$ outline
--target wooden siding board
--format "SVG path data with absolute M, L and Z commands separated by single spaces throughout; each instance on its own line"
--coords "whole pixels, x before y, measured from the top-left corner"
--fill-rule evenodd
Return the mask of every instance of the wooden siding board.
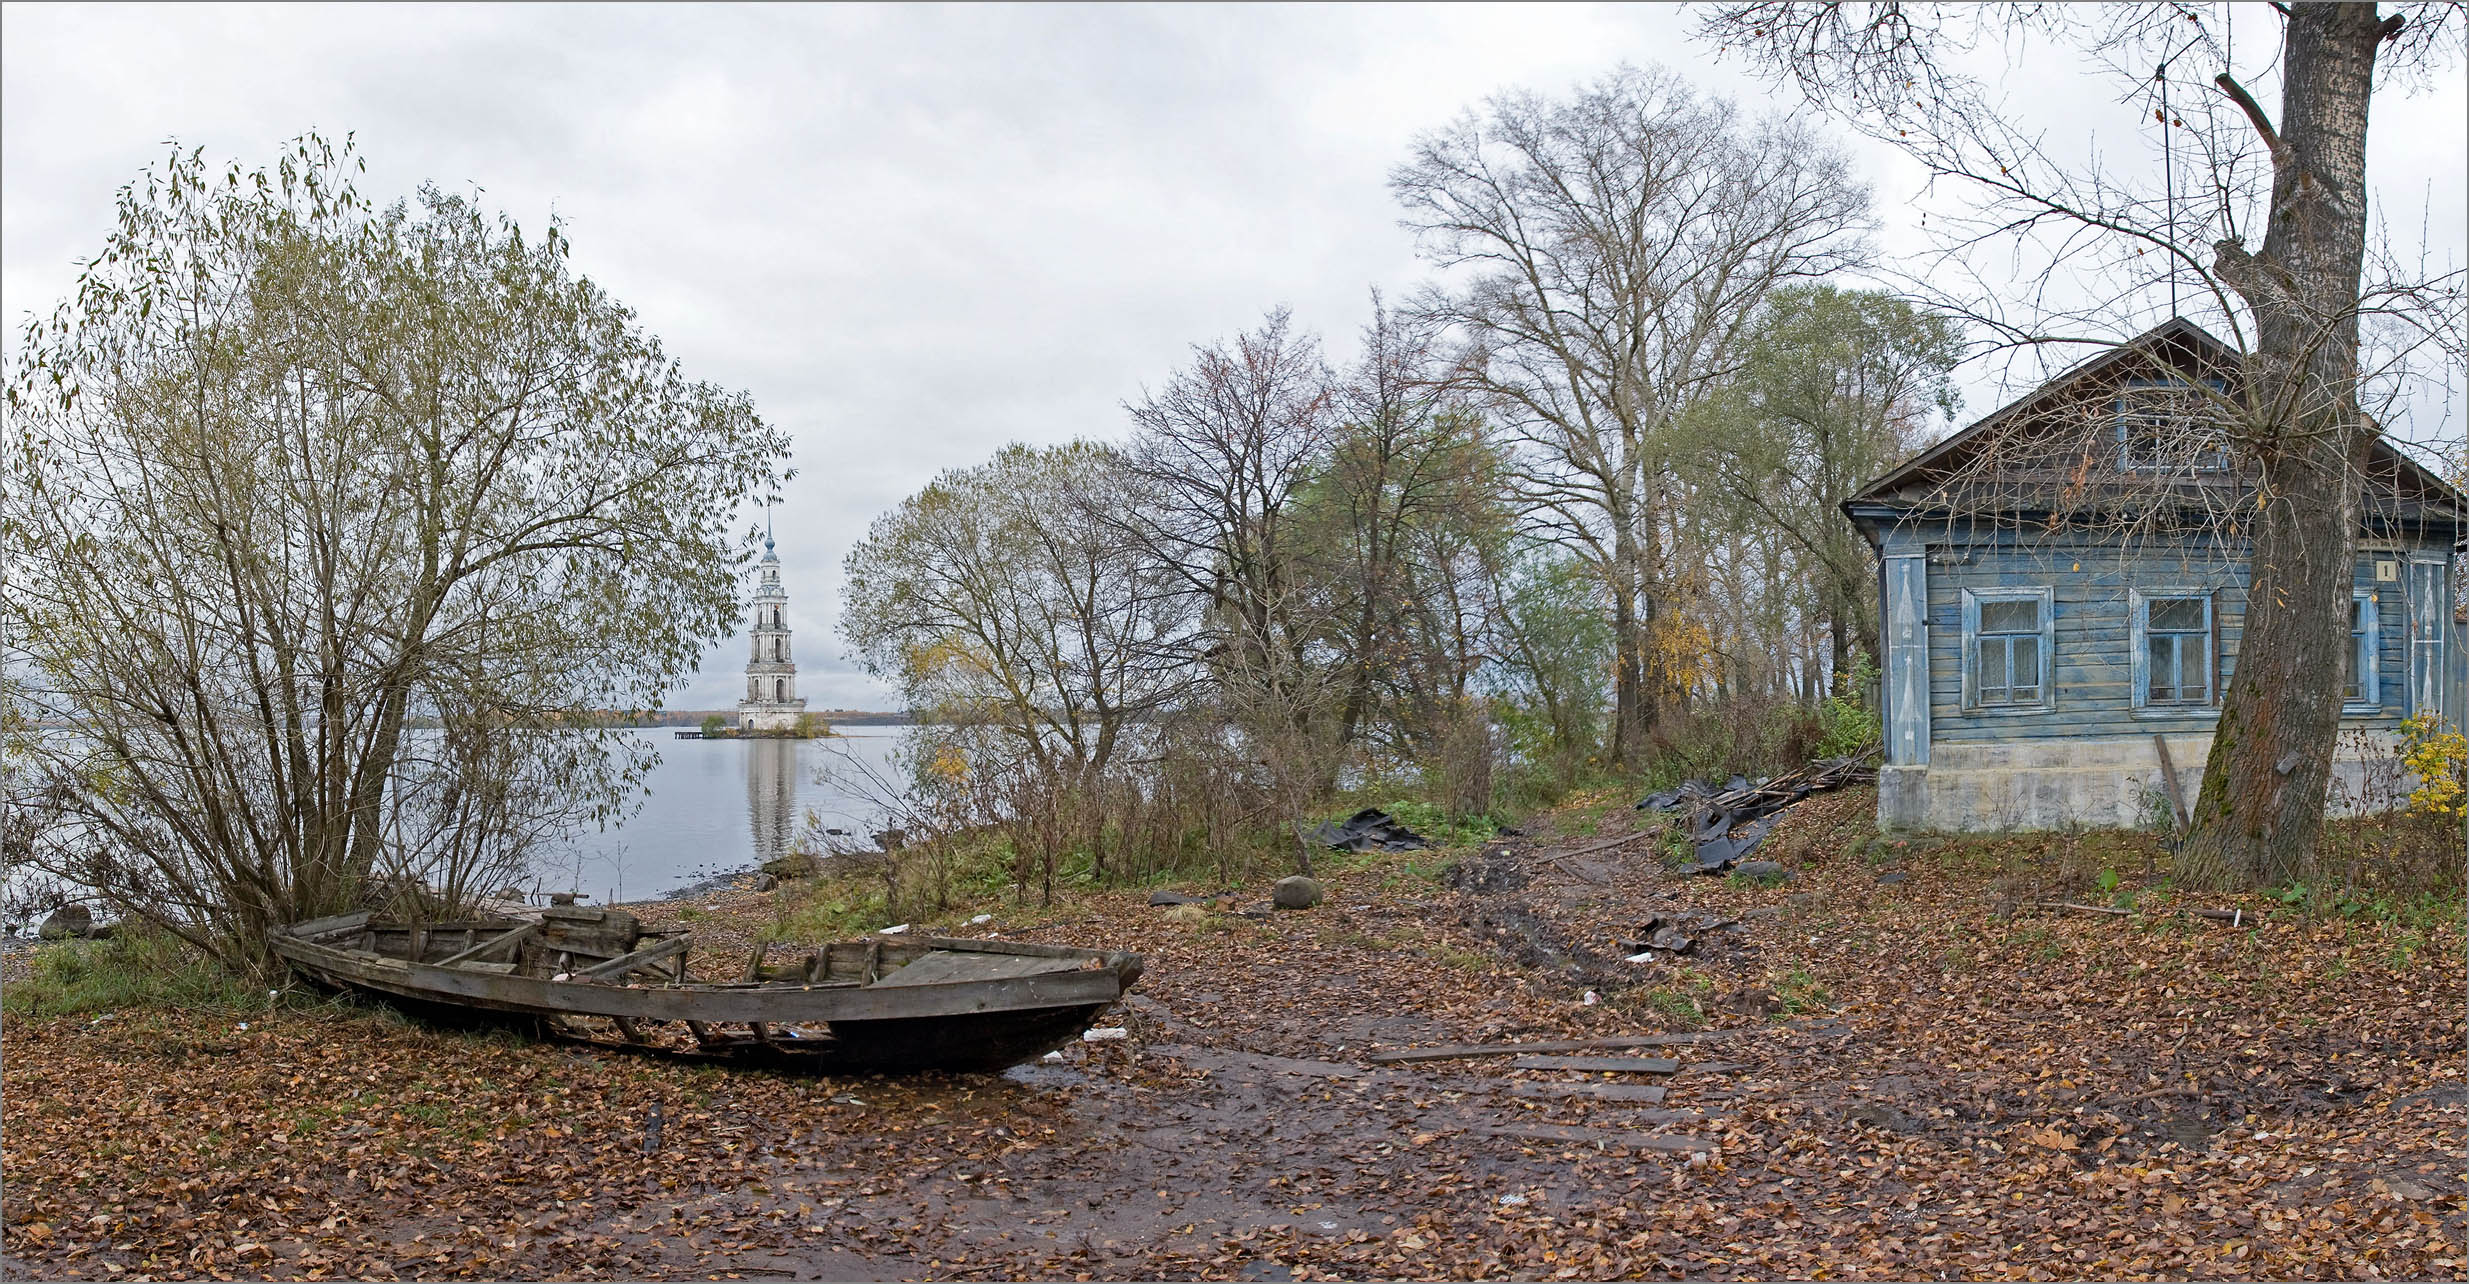
M 1967 547 L 1932 546 L 1925 575 L 1924 643 L 1929 675 L 1928 724 L 1932 739 L 1952 743 L 2145 735 L 2209 729 L 2217 717 L 2216 707 L 2183 713 L 2136 709 L 2130 603 L 2135 589 L 2196 589 L 2215 596 L 2215 680 L 2223 687 L 2234 675 L 2242 641 L 2248 575 L 2241 548 L 2143 554 L 2078 538 L 2033 543 L 2008 536 Z M 2050 655 L 2045 658 L 2053 695 L 2047 711 L 1966 711 L 1963 599 L 1966 591 L 2044 586 L 2051 590 Z M 2342 728 L 2392 729 L 2408 711 L 2401 675 L 2410 673 L 2411 643 L 2392 604 L 2400 585 L 2373 580 L 2375 560 L 2408 560 L 2409 551 L 2362 551 L 2353 575 L 2357 588 L 2378 594 L 2377 663 L 2380 699 L 2372 712 L 2346 711 Z M 2419 659 L 2424 669 L 2451 667 L 2450 647 Z

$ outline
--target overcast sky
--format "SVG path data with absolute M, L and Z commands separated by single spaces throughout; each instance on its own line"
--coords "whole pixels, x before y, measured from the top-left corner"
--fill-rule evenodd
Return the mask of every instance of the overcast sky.
M 805 693 L 816 706 L 891 707 L 895 699 L 847 660 L 831 626 L 840 561 L 876 515 L 947 468 L 977 463 L 1004 442 L 1122 436 L 1123 404 L 1207 342 L 1286 304 L 1344 358 L 1375 287 L 1400 295 L 1423 275 L 1385 184 L 1412 137 L 1505 88 L 1560 92 L 1624 63 L 1661 63 L 1760 110 L 1785 104 L 1686 38 L 1687 16 L 1671 7 L 1009 8 L 450 6 L 14 6 L 0 14 L 0 302 L 10 325 L 59 301 L 110 225 L 114 192 L 177 139 L 254 167 L 300 131 L 355 132 L 370 165 L 364 191 L 390 200 L 425 180 L 470 189 L 531 226 L 562 215 L 580 268 L 634 308 L 693 376 L 743 390 L 795 439 L 798 473 L 776 518 Z M 2429 93 L 2378 101 L 2370 164 L 2387 217 L 2428 226 L 2437 261 L 2462 264 L 2468 101 L 2457 65 Z M 2061 150 L 2093 146 L 2129 165 L 2150 147 L 2135 109 L 2064 57 L 2026 57 L 2004 87 Z M 1918 171 L 1887 147 L 1854 143 L 1894 251 L 1917 249 Z M 738 697 L 742 641 L 721 643 L 673 707 L 723 707 Z M 1968 379 L 1969 410 L 1986 411 L 2006 390 L 1985 370 Z

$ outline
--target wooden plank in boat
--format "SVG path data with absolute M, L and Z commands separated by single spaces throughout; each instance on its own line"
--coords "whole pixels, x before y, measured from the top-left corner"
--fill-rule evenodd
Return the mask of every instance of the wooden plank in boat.
M 478 959 L 482 956 L 508 946 L 516 944 L 541 930 L 539 923 L 529 923 L 510 930 L 467 948 L 438 962 L 437 966 L 451 966 L 465 963 Z
M 958 982 L 994 980 L 1080 970 L 1085 965 L 1083 960 L 1048 956 L 938 951 L 929 953 L 873 983 L 872 989 Z
M 336 934 L 365 927 L 372 915 L 367 911 L 357 911 L 313 920 L 294 925 L 290 930 L 292 935 L 305 939 Z
M 669 938 L 617 958 L 576 971 L 573 975 L 575 979 L 621 978 L 625 974 L 684 951 L 690 946 L 690 938 L 680 936 Z

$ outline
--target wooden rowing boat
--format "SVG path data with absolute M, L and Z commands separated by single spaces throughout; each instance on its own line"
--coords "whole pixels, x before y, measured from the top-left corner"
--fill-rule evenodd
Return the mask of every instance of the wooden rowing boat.
M 547 1034 L 675 1055 L 772 1063 L 825 1072 L 892 1072 L 927 1069 L 996 1070 L 1070 1043 L 1137 981 L 1144 963 L 1137 954 L 1003 941 L 881 936 L 819 947 L 758 946 L 733 981 L 689 980 L 687 934 L 644 931 L 633 915 L 614 909 L 556 906 L 529 917 L 487 917 L 432 923 L 388 921 L 357 913 L 293 924 L 270 933 L 269 945 L 295 972 L 325 987 L 360 991 L 436 1015 L 529 1024 Z

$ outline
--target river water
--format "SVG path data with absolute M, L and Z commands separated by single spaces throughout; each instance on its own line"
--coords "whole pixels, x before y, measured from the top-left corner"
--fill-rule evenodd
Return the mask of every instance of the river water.
M 841 828 L 862 839 L 880 825 L 881 811 L 868 801 L 867 775 L 896 783 L 901 773 L 891 761 L 904 729 L 887 726 L 814 740 L 679 740 L 667 727 L 624 732 L 657 751 L 660 761 L 649 771 L 640 809 L 621 826 L 605 831 L 590 827 L 570 835 L 561 850 L 545 854 L 534 871 L 541 889 L 585 892 L 602 903 L 658 897 L 716 876 L 748 871 L 785 850 L 811 818 L 822 828 Z

